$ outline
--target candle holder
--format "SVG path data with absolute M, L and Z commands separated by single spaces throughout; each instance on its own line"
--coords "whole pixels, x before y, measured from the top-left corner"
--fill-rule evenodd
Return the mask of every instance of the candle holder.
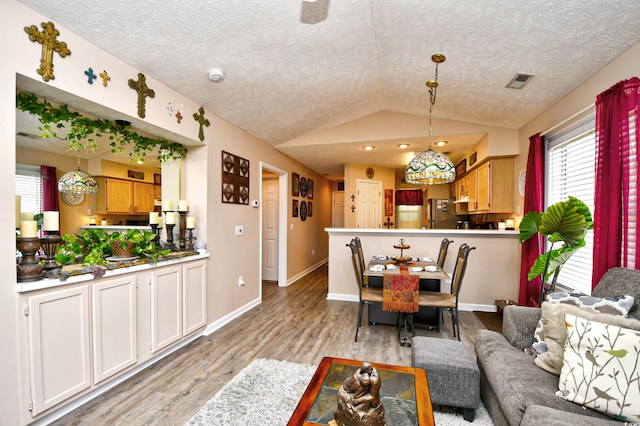
M 173 242 L 174 241 L 173 234 L 173 230 L 175 226 L 175 224 L 166 224 L 167 234 L 167 248 L 171 251 L 177 251 L 177 248 Z
M 36 254 L 39 250 L 41 246 L 40 238 L 35 237 L 29 237 L 25 238 L 17 238 L 16 241 L 17 248 L 22 254 L 22 259 L 17 266 L 17 282 L 34 281 L 42 279 L 42 267 Z
M 149 224 L 150 228 L 151 226 L 152 231 L 155 235 L 154 241 L 156 244 L 160 244 L 161 229 L 157 223 L 153 223 L 155 224 Z
M 186 216 L 188 212 L 188 210 L 183 210 L 185 211 L 178 211 L 179 217 L 179 249 L 181 250 L 185 250 L 186 248 L 186 240 L 185 236 L 186 230 Z
M 197 238 L 193 236 L 193 232 L 195 228 L 187 228 L 188 232 L 187 242 L 186 249 L 191 252 L 195 251 L 195 246 L 194 242 Z
M 45 262 L 43 266 L 43 275 L 47 278 L 56 274 L 55 270 L 63 268 L 55 261 L 55 256 L 62 239 L 57 232 L 48 232 L 44 237 L 40 238 L 41 247 L 45 255 Z

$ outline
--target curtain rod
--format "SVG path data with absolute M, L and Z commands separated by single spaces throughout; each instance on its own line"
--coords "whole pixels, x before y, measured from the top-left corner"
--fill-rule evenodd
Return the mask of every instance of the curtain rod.
M 541 131 L 541 136 L 544 136 L 550 132 L 551 132 L 573 120 L 591 109 L 595 109 L 595 104 L 591 104 L 586 107 L 582 109 L 565 119 L 546 130 L 542 132 Z

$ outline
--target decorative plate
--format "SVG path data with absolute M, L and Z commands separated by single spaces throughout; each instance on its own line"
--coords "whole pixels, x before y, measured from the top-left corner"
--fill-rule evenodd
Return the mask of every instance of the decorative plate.
M 308 183 L 306 178 L 305 177 L 301 177 L 300 180 L 300 196 L 302 197 L 306 197 L 308 192 Z
M 300 206 L 300 217 L 302 221 L 305 221 L 307 217 L 307 205 L 306 201 L 301 201 Z
M 366 177 L 369 178 L 373 178 L 375 174 L 375 172 L 373 168 L 369 167 L 366 170 Z
M 84 199 L 84 194 L 79 194 L 63 192 L 62 194 L 62 198 L 65 203 L 69 205 L 73 206 L 81 204 Z
M 521 196 L 524 196 L 525 192 L 526 174 L 526 170 L 523 170 L 520 174 L 519 176 L 518 185 L 519 192 Z

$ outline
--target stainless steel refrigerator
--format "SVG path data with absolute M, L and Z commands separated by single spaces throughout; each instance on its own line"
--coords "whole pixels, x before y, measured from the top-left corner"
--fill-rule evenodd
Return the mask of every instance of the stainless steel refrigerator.
M 427 215 L 428 227 L 431 229 L 455 229 L 459 219 L 455 212 L 454 199 L 429 199 L 427 205 Z

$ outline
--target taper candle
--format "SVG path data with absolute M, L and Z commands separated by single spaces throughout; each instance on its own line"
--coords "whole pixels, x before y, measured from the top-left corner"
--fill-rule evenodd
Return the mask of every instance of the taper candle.
M 37 222 L 32 220 L 28 220 L 30 221 L 21 221 L 20 226 L 20 237 L 23 238 L 33 238 L 37 237 Z
M 187 216 L 186 221 L 186 228 L 189 229 L 194 229 L 195 227 L 195 217 L 191 216 Z
M 176 221 L 176 213 L 172 211 L 168 211 L 166 214 L 166 224 L 171 224 L 175 225 Z
M 43 214 L 43 231 L 59 231 L 59 211 L 44 211 Z
M 188 205 L 187 200 L 179 200 L 178 205 L 178 211 L 183 211 L 181 212 L 188 211 Z

